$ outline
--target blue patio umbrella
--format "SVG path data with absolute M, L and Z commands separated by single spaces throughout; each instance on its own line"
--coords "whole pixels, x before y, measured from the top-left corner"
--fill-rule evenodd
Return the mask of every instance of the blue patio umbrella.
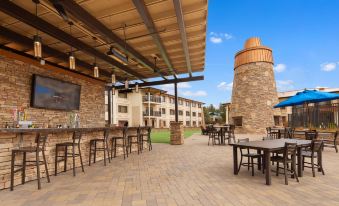
M 332 93 L 326 92 L 322 92 L 315 90 L 305 90 L 301 92 L 299 92 L 294 96 L 291 97 L 284 101 L 283 101 L 273 107 L 276 108 L 289 106 L 300 105 L 310 103 L 314 103 L 328 101 L 336 99 L 339 99 L 339 94 Z
M 289 106 L 302 105 L 306 105 L 307 107 L 307 112 L 308 116 L 310 116 L 309 112 L 308 103 L 314 103 L 328 101 L 336 99 L 339 99 L 339 94 L 326 92 L 322 92 L 315 90 L 305 90 L 301 92 L 300 92 L 284 101 L 283 101 L 273 107 L 276 108 Z M 310 128 L 311 123 L 310 122 L 310 118 L 308 118 L 309 120 L 308 125 Z

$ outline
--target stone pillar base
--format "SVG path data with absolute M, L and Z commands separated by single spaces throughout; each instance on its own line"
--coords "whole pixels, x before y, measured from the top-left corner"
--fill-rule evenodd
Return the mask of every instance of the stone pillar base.
M 175 145 L 180 145 L 184 144 L 184 127 L 182 122 L 171 122 L 170 125 L 170 144 Z

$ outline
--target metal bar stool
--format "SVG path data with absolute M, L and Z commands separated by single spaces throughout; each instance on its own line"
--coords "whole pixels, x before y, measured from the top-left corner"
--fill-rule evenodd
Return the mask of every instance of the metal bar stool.
M 127 133 L 128 129 L 127 127 L 123 127 L 121 131 L 121 135 L 116 136 L 112 136 L 111 141 L 111 159 L 116 157 L 117 147 L 122 147 L 123 149 L 124 160 L 126 157 L 126 156 L 128 157 L 127 137 Z M 118 145 L 118 140 L 122 142 L 119 144 Z
M 109 128 L 106 128 L 104 131 L 104 136 L 103 138 L 99 138 L 90 140 L 89 158 L 89 166 L 91 165 L 91 161 L 92 153 L 94 156 L 94 164 L 96 161 L 96 155 L 97 151 L 103 151 L 104 153 L 104 164 L 106 167 L 106 154 L 107 152 L 107 156 L 110 164 L 109 150 L 108 146 Z M 102 147 L 97 147 L 97 143 L 100 142 L 102 142 Z
M 74 131 L 73 134 L 72 138 L 72 142 L 68 142 L 60 143 L 56 144 L 55 159 L 55 176 L 57 176 L 57 172 L 58 162 L 64 162 L 64 172 L 66 172 L 67 168 L 67 159 L 68 157 L 72 157 L 73 163 L 73 176 L 75 176 L 75 157 L 79 157 L 82 169 L 82 172 L 84 172 L 84 168 L 82 159 L 80 145 L 81 137 L 82 135 L 80 131 Z M 59 151 L 61 151 L 62 147 L 64 150 L 64 155 L 60 156 L 59 155 Z M 68 153 L 68 149 L 70 146 L 72 150 L 72 154 L 69 155 Z M 78 153 L 75 153 L 75 147 L 79 148 L 78 149 Z M 63 158 L 58 160 L 58 157 Z
M 10 190 L 13 191 L 14 183 L 14 174 L 19 171 L 23 172 L 22 173 L 22 184 L 25 184 L 25 174 L 26 166 L 35 166 L 37 167 L 37 171 L 38 189 L 41 189 L 40 172 L 40 165 L 43 164 L 45 165 L 45 168 L 47 180 L 49 183 L 50 181 L 47 164 L 45 153 L 45 144 L 47 140 L 47 134 L 42 134 L 38 133 L 35 139 L 36 146 L 21 147 L 17 149 L 13 149 L 12 151 L 11 168 L 11 181 Z M 16 165 L 15 162 L 15 158 L 17 154 L 22 154 L 23 156 L 23 161 L 22 165 Z M 34 161 L 30 160 L 26 160 L 27 154 L 28 153 L 35 153 L 35 159 Z M 43 159 L 41 162 L 39 155 L 41 151 Z M 15 167 L 20 167 L 20 168 L 15 170 Z M 27 163 L 32 163 L 28 165 L 27 164 Z
M 141 128 L 140 129 L 140 144 L 141 152 L 143 151 L 144 147 L 143 148 L 144 142 L 147 142 L 147 146 L 150 152 L 152 149 L 151 132 L 152 127 L 143 127 Z
M 139 154 L 141 150 L 140 145 L 141 145 L 140 136 L 140 127 L 138 127 L 136 131 L 133 131 L 133 133 L 127 134 L 128 144 L 129 149 L 129 153 L 133 152 L 132 151 L 132 145 L 135 144 L 136 144 L 138 153 Z

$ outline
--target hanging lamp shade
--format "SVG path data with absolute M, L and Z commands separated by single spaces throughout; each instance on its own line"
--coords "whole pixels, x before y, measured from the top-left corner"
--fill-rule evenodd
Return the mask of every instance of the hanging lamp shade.
M 115 74 L 112 74 L 111 79 L 111 83 L 114 84 L 116 83 L 116 78 Z
M 39 58 L 39 59 L 42 58 L 42 40 L 40 36 L 38 35 L 34 35 L 33 39 L 34 41 L 34 57 Z
M 75 70 L 75 58 L 73 52 L 71 52 L 69 56 L 69 69 L 74 70 Z
M 94 71 L 94 76 L 95 78 L 99 78 L 99 67 L 95 64 L 94 63 L 93 73 Z
M 128 89 L 129 87 L 129 82 L 126 78 L 125 83 L 125 89 Z

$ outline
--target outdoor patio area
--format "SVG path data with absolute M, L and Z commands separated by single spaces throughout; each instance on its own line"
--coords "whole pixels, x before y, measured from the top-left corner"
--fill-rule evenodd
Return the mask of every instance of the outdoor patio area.
M 139 155 L 135 153 L 124 161 L 122 157 L 115 158 L 108 166 L 104 167 L 103 162 L 99 162 L 90 167 L 85 167 L 85 174 L 79 172 L 76 177 L 72 176 L 70 171 L 51 178 L 51 183 L 47 183 L 45 178 L 42 182 L 42 190 L 37 190 L 36 180 L 16 187 L 12 193 L 7 189 L 0 192 L 1 205 L 88 205 L 297 205 L 339 205 L 339 191 L 338 156 L 333 149 L 326 148 L 323 154 L 325 176 L 317 172 L 315 178 L 312 177 L 311 170 L 306 168 L 304 174 L 299 183 L 289 178 L 289 185 L 285 185 L 283 175 L 277 177 L 272 173 L 272 185 L 266 186 L 264 175 L 258 170 L 253 178 L 248 170 L 242 167 L 238 176 L 233 175 L 232 146 L 207 146 L 208 137 L 196 134 L 186 139 L 184 145 L 174 146 L 167 144 L 153 144 L 153 151 L 145 151 Z M 248 137 L 248 135 L 236 135 L 236 138 Z

